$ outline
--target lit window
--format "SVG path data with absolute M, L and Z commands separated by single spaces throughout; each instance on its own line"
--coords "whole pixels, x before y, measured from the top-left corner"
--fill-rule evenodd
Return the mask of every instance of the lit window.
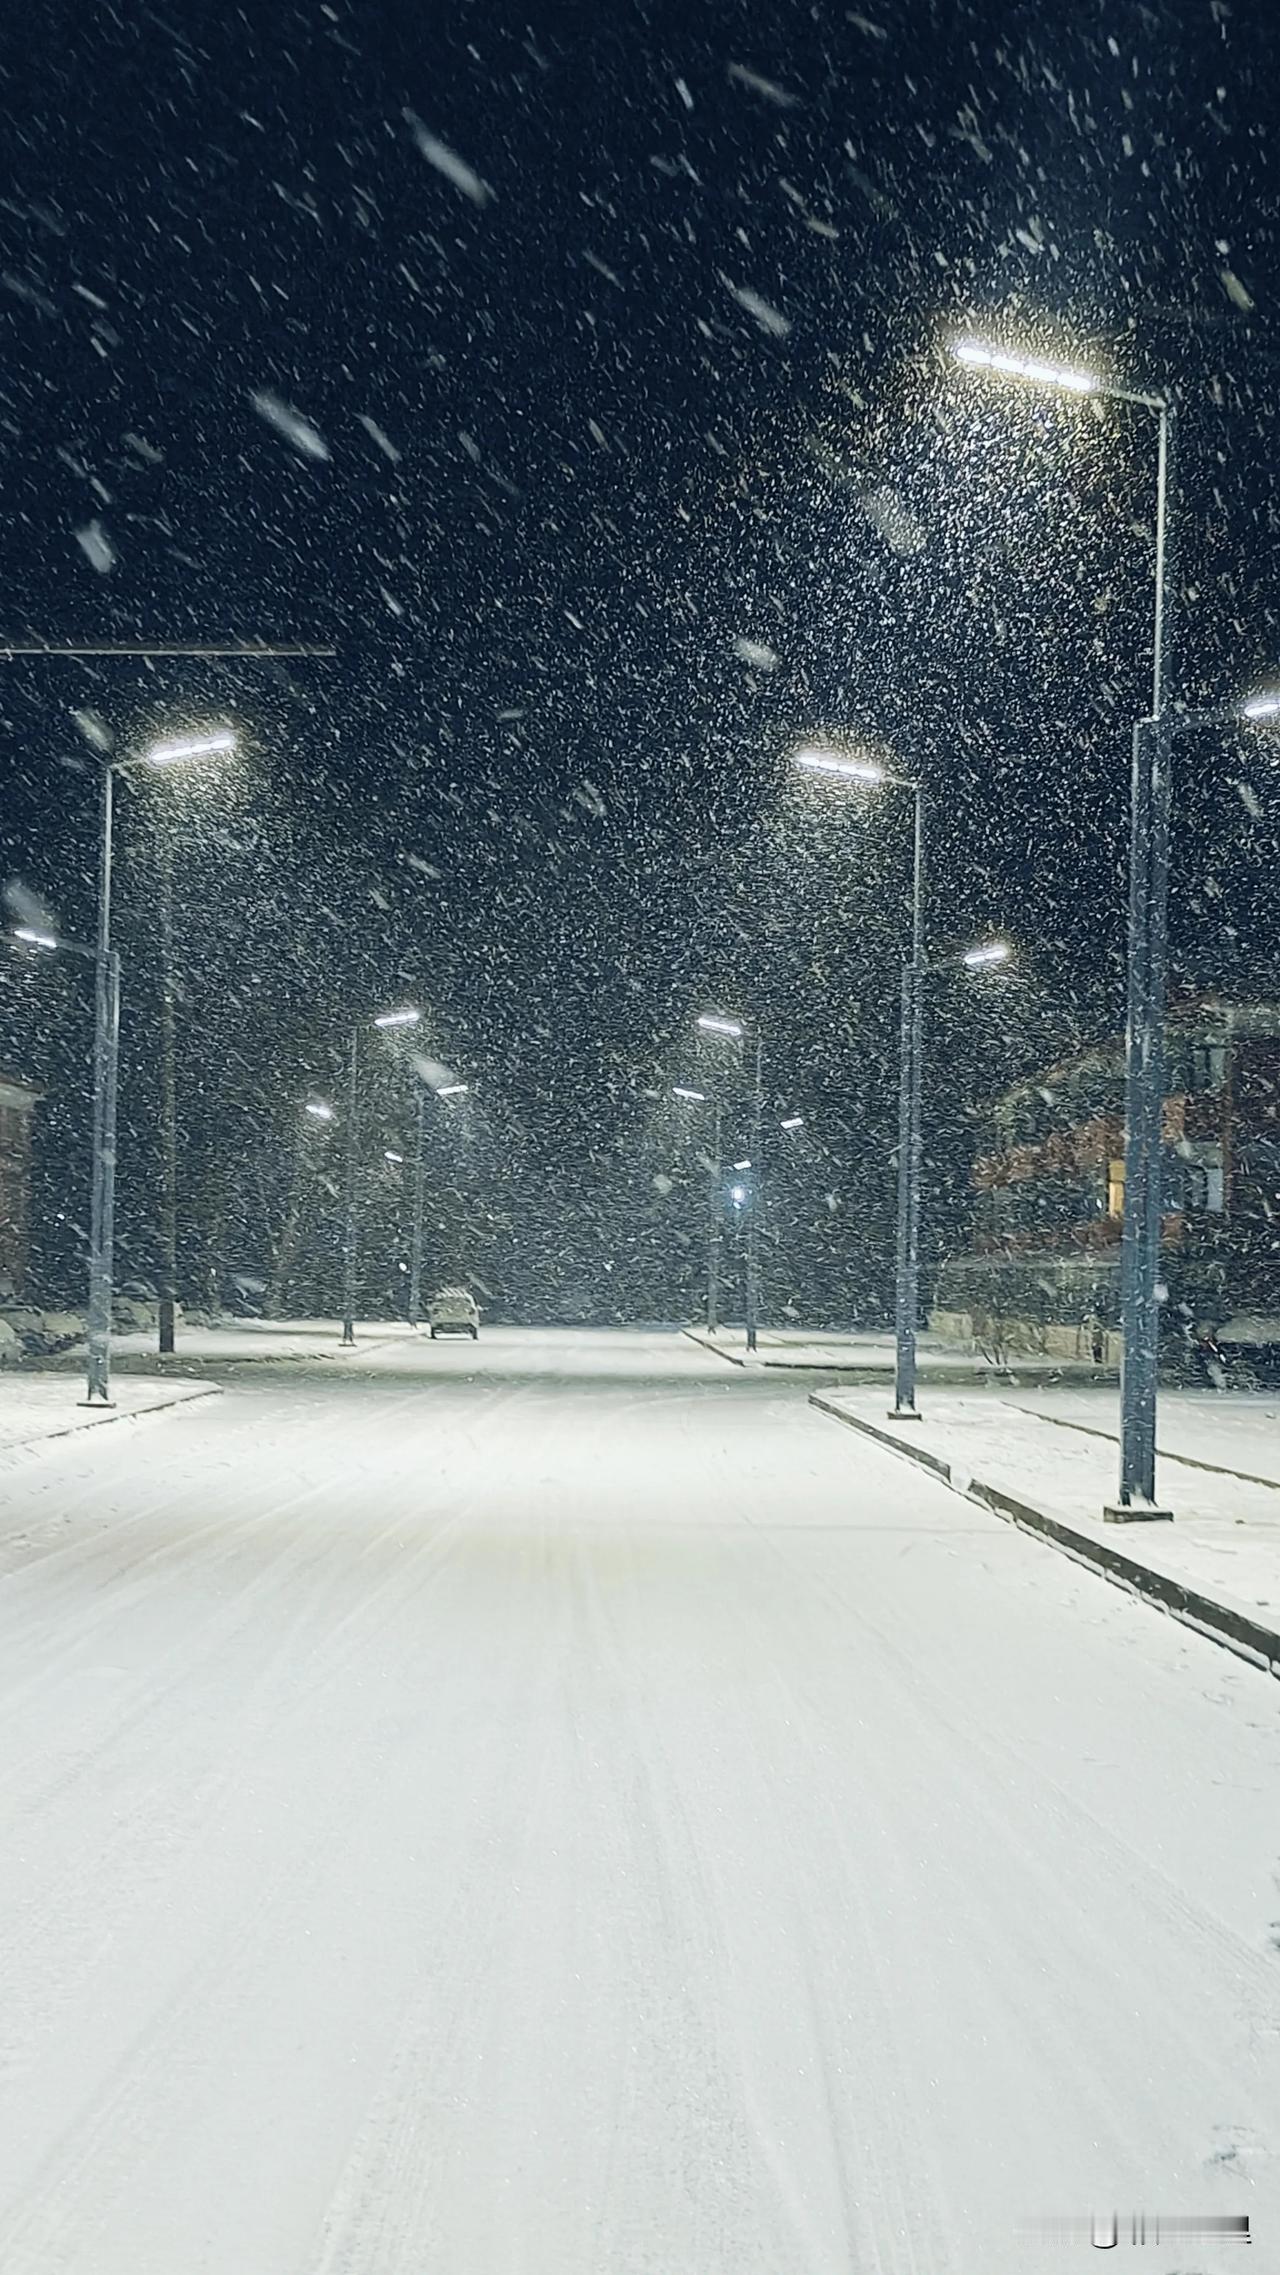
M 1107 1214 L 1111 1217 L 1122 1217 L 1124 1210 L 1125 1180 L 1125 1165 L 1123 1157 L 1110 1159 L 1108 1165 L 1107 1200 Z

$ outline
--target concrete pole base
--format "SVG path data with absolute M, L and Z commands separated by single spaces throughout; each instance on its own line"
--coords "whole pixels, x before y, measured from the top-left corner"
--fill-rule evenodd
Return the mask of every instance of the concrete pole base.
M 1174 1521 L 1173 1510 L 1144 1502 L 1135 1502 L 1128 1504 L 1105 1504 L 1102 1513 L 1104 1522 L 1122 1524 L 1133 1523 Z
M 895 1408 L 886 1410 L 888 1420 L 899 1422 L 918 1422 L 924 1418 L 920 1410 L 915 1407 Z

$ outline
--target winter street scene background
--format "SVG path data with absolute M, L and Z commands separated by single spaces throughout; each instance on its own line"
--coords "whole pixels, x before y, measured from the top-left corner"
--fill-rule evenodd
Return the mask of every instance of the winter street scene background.
M 1037 2275 L 1138 2248 L 1156 2275 L 1280 2264 L 1280 595 L 1280 178 L 1274 139 L 1280 20 L 1259 2 L 1095 0 L 1067 11 L 971 0 L 545 3 L 112 5 L 29 23 L 0 66 L 0 1823 L 0 2267 L 20 2275 Z

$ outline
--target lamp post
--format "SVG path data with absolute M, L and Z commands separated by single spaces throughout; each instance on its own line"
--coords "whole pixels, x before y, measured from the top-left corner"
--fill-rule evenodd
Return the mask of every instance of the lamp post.
M 419 1327 L 421 1318 L 421 1269 L 422 1265 L 425 1163 L 426 1086 L 420 1082 L 416 1102 L 416 1137 L 414 1163 L 413 1210 L 410 1275 L 407 1306 L 408 1323 L 415 1330 Z
M 101 771 L 98 898 L 95 961 L 95 1010 L 93 1115 L 93 1171 L 91 1209 L 88 1332 L 89 1350 L 86 1403 L 110 1403 L 110 1346 L 112 1293 L 119 1000 L 118 961 L 114 981 L 111 939 L 111 907 L 115 778 L 141 766 L 157 766 L 234 750 L 236 737 L 227 729 L 156 746 L 144 752 L 106 761 Z
M 1171 1515 L 1155 1503 L 1155 1447 L 1159 1344 L 1158 1258 L 1160 1241 L 1168 870 L 1171 811 L 1168 693 L 1170 640 L 1167 594 L 1172 585 L 1171 501 L 1175 484 L 1175 413 L 1169 397 L 1127 389 L 1091 373 L 1012 354 L 967 338 L 954 342 L 951 350 L 960 363 L 1083 397 L 1103 397 L 1145 409 L 1157 419 L 1156 510 L 1152 697 L 1151 716 L 1134 728 L 1130 829 L 1128 998 L 1126 1028 L 1125 1187 L 1121 1260 L 1122 1365 L 1121 1376 L 1121 1444 L 1118 1499 L 1103 1512 L 1113 1522 Z
M 287 1203 L 280 1238 L 268 1287 L 267 1316 L 273 1318 L 281 1316 L 286 1301 L 302 1206 L 304 1173 L 309 1132 L 318 1124 L 329 1124 L 335 1119 L 333 1106 L 322 1100 L 313 1098 L 306 1101 L 298 1118 Z
M 925 877 L 923 795 L 919 780 L 893 773 L 876 760 L 862 759 L 815 747 L 804 747 L 794 754 L 797 768 L 840 778 L 860 786 L 905 791 L 913 800 L 911 947 L 901 973 L 897 1193 L 895 1240 L 895 1383 L 891 1419 L 919 1419 L 916 1401 L 920 1190 L 922 1159 L 921 1108 L 922 1005 Z
M 721 1272 L 723 1191 L 723 1107 L 719 1097 L 708 1100 L 705 1093 L 687 1086 L 675 1085 L 671 1094 L 681 1100 L 712 1105 L 712 1142 L 708 1170 L 707 1270 L 705 1304 L 705 1323 L 708 1334 L 718 1334 Z
M 421 1324 L 421 1278 L 424 1232 L 426 1106 L 428 1083 L 420 1080 L 416 1103 L 416 1134 L 414 1166 L 410 1277 L 407 1305 L 408 1324 L 415 1329 Z M 437 1098 L 460 1098 L 469 1094 L 469 1083 L 452 1081 L 431 1085 Z
M 721 1014 L 703 1013 L 695 1021 L 700 1032 L 745 1044 L 750 1039 L 753 1049 L 753 1075 L 750 1146 L 751 1182 L 745 1193 L 746 1219 L 746 1347 L 749 1354 L 757 1351 L 760 1305 L 760 1225 L 763 1190 L 763 1038 L 759 1022 L 725 1017 Z M 717 1160 L 719 1155 L 719 1125 L 717 1129 Z
M 354 1315 L 355 1311 L 357 1250 L 357 1173 L 359 1125 L 359 1073 L 361 1022 L 355 1022 L 351 1030 L 348 1052 L 347 1148 L 346 1161 L 343 1257 L 344 1261 L 342 1347 L 353 1347 L 355 1343 Z M 405 1007 L 375 1015 L 371 1025 L 384 1031 L 416 1025 L 422 1015 L 415 1007 Z
M 1158 1504 L 1155 1476 L 1159 1343 L 1159 1255 L 1163 1215 L 1164 992 L 1165 924 L 1172 803 L 1173 752 L 1177 736 L 1189 730 L 1271 722 L 1280 716 L 1280 694 L 1268 694 L 1234 707 L 1192 711 L 1179 709 L 1136 722 L 1133 730 L 1135 799 L 1141 782 L 1156 782 L 1151 848 L 1151 893 L 1159 903 L 1157 945 L 1148 951 L 1147 997 L 1155 1002 L 1159 1022 L 1154 1053 L 1157 1066 L 1150 1098 L 1142 1097 L 1140 1130 L 1146 1142 L 1142 1151 L 1135 1142 L 1133 1043 L 1134 974 L 1130 972 L 1130 1018 L 1126 1042 L 1127 1106 L 1122 1270 L 1128 1257 L 1128 1273 L 1122 1284 L 1124 1342 L 1119 1497 L 1102 1512 L 1112 1523 L 1172 1518 L 1172 1511 Z M 1144 1182 L 1137 1224 L 1130 1223 L 1129 1178 L 1135 1164 Z M 1131 944 L 1136 931 L 1131 915 Z

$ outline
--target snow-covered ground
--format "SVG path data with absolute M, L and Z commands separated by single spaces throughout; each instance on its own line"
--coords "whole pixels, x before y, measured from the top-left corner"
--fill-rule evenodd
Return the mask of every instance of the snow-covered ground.
M 83 1405 L 84 1384 L 70 1372 L 34 1374 L 18 1370 L 0 1375 L 0 1452 L 11 1451 L 46 1439 L 178 1405 L 205 1394 L 201 1385 L 140 1375 L 125 1375 L 113 1383 L 111 1406 Z
M 175 1353 L 163 1362 L 170 1369 L 186 1361 L 238 1363 L 265 1360 L 292 1361 L 329 1357 L 347 1362 L 352 1355 L 341 1346 L 341 1322 L 332 1319 L 275 1321 L 226 1319 L 214 1325 L 178 1325 Z M 140 1361 L 156 1362 L 156 1329 L 117 1334 L 113 1339 L 113 1356 L 126 1370 Z M 414 1331 L 401 1321 L 356 1322 L 356 1347 L 413 1336 Z
M 1223 1472 L 1234 1451 L 1258 1480 L 1276 1466 L 1274 1401 L 1244 1397 L 1221 1403 L 1212 1395 L 1170 1393 L 1162 1399 L 1159 1441 L 1193 1453 L 1187 1461 L 1168 1451 L 1157 1461 L 1157 1493 L 1175 1521 L 1118 1526 L 1105 1522 L 1102 1509 L 1116 1500 L 1119 1461 L 1115 1393 L 1087 1397 L 1071 1392 L 932 1391 L 920 1399 L 922 1420 L 896 1425 L 886 1413 L 883 1396 L 870 1391 L 837 1389 L 819 1394 L 829 1409 L 862 1418 L 912 1451 L 923 1450 L 947 1462 L 957 1483 L 973 1479 L 996 1487 L 1113 1549 L 1274 1629 L 1280 1626 L 1280 1487 Z
M 793 1384 L 743 1375 L 676 1337 L 490 1332 L 477 1347 L 386 1342 L 351 1364 L 261 1370 L 149 1431 L 101 1430 L 32 1455 L 5 1482 L 5 1524 L 25 1537 L 0 1587 L 0 2265 L 11 2275 L 1019 2275 L 1085 2264 L 1087 2248 L 1029 2241 L 1019 2220 L 1102 2210 L 1250 2214 L 1265 2266 L 1280 2234 L 1280 1687 L 812 1411 Z M 1147 2247 L 1152 2275 L 1239 2267 L 1238 2245 Z
M 896 1355 L 894 1334 L 874 1331 L 816 1331 L 811 1329 L 769 1328 L 758 1331 L 756 1354 L 748 1354 L 744 1328 L 725 1327 L 713 1334 L 699 1326 L 685 1328 L 687 1337 L 732 1364 L 745 1364 L 769 1369 L 845 1373 L 893 1378 Z M 981 1354 L 930 1334 L 922 1334 L 917 1345 L 917 1370 L 921 1379 L 981 1381 L 994 1375 L 993 1363 Z M 1063 1379 L 1092 1384 L 1102 1371 L 1087 1360 L 1031 1355 L 1014 1360 L 1009 1371 L 1024 1383 Z
M 1163 1388 L 1159 1396 L 1157 1437 L 1159 1453 L 1280 1484 L 1280 1394 Z M 1090 1388 L 1063 1385 L 1031 1391 L 1012 1389 L 1001 1393 L 1012 1403 L 1043 1416 L 1107 1434 L 1118 1442 L 1118 1391 L 1114 1386 Z

